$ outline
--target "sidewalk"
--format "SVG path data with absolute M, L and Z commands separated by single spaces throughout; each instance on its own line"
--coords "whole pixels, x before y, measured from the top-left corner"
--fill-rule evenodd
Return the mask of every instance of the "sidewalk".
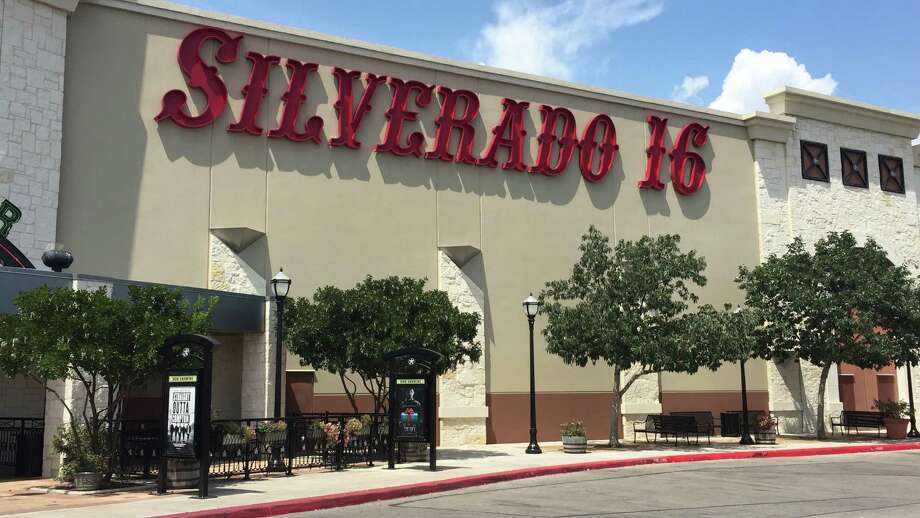
M 791 456 L 878 451 L 884 449 L 920 449 L 920 442 L 903 442 L 862 440 L 818 441 L 785 437 L 776 444 L 741 448 L 736 439 L 714 441 L 712 446 L 681 446 L 641 443 L 616 450 L 596 446 L 586 455 L 563 454 L 559 443 L 544 443 L 542 455 L 525 455 L 523 445 L 486 445 L 475 447 L 439 449 L 438 472 L 427 472 L 427 463 L 401 464 L 393 471 L 387 470 L 385 464 L 369 468 L 359 467 L 340 472 L 302 470 L 292 477 L 274 476 L 246 481 L 235 479 L 228 481 L 212 480 L 210 492 L 216 497 L 204 500 L 192 499 L 193 491 L 158 497 L 144 491 L 127 492 L 103 496 L 67 495 L 38 495 L 21 497 L 14 506 L 0 490 L 0 514 L 21 513 L 30 508 L 37 511 L 15 515 L 22 517 L 60 515 L 65 508 L 67 517 L 158 516 L 191 512 L 202 516 L 210 514 L 199 512 L 231 507 L 248 506 L 237 514 L 264 516 L 269 512 L 301 510 L 351 504 L 358 502 L 448 490 L 507 480 L 559 473 L 651 463 L 771 456 Z M 23 500 L 36 505 L 24 505 Z

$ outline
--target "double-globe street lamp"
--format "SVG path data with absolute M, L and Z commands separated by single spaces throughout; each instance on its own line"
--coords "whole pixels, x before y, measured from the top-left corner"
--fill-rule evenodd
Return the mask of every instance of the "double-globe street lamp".
M 540 302 L 531 293 L 523 302 L 523 306 L 527 317 L 529 326 L 530 366 L 530 441 L 525 452 L 528 454 L 539 454 L 543 452 L 537 442 L 536 413 L 535 386 L 534 343 L 534 322 L 540 306 Z

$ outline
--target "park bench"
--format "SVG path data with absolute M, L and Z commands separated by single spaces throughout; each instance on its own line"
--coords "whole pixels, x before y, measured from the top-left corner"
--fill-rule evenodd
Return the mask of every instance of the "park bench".
M 634 443 L 638 433 L 643 433 L 649 443 L 649 434 L 653 435 L 655 443 L 659 435 L 668 442 L 669 437 L 674 437 L 675 443 L 682 437 L 690 444 L 690 438 L 695 436 L 698 445 L 700 436 L 705 434 L 710 441 L 711 417 L 709 425 L 699 425 L 695 416 L 689 415 L 667 415 L 653 414 L 648 416 L 644 422 L 634 423 Z
M 698 441 L 700 435 L 705 434 L 707 438 L 707 442 L 711 445 L 711 438 L 714 434 L 716 425 L 715 426 L 713 414 L 709 411 L 683 411 L 681 412 L 670 412 L 670 415 L 675 416 L 689 416 L 694 418 L 696 422 L 698 435 L 696 440 Z
M 845 410 L 837 417 L 832 417 L 831 421 L 832 435 L 836 428 L 841 428 L 848 436 L 853 429 L 856 435 L 859 435 L 859 428 L 873 428 L 880 437 L 884 428 L 884 417 L 882 413 L 875 411 L 851 411 Z

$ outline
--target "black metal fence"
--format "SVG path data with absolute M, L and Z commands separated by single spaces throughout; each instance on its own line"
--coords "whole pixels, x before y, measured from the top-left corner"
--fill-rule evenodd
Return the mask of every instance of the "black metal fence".
M 299 414 L 278 420 L 265 419 L 214 420 L 211 425 L 210 449 L 211 477 L 228 477 L 241 475 L 247 480 L 253 473 L 286 472 L 303 468 L 326 468 L 339 470 L 362 463 L 369 465 L 386 459 L 387 445 L 387 415 L 382 414 L 314 413 Z M 118 429 L 119 445 L 118 465 L 123 475 L 149 477 L 158 473 L 160 420 L 126 420 L 120 422 Z
M 42 468 L 44 429 L 44 420 L 40 418 L 5 418 L 0 418 L 0 467 L 12 468 L 11 473 L 13 477 L 34 477 L 41 476 Z

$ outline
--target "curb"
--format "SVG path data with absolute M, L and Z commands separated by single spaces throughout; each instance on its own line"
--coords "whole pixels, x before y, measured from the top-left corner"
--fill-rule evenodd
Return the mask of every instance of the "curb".
M 912 450 L 920 450 L 920 442 L 901 443 L 766 450 L 751 450 L 694 454 L 683 454 L 597 461 L 526 468 L 426 482 L 295 499 L 277 501 L 176 514 L 164 515 L 159 518 L 254 518 L 357 505 L 377 501 L 396 499 L 425 494 L 448 491 L 495 483 L 541 476 L 652 464 L 679 463 L 720 460 L 731 460 L 757 458 L 778 458 Z

